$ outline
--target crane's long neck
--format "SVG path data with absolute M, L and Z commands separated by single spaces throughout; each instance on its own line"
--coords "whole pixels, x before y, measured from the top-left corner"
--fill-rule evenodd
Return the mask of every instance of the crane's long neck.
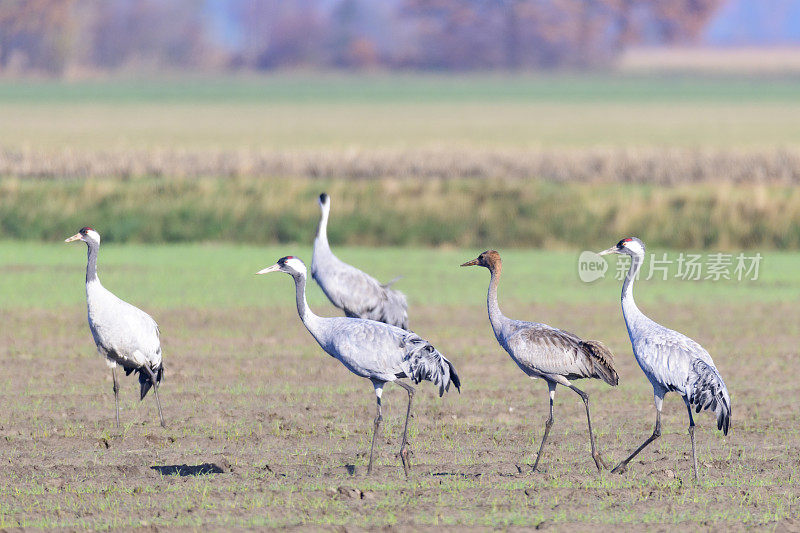
M 504 319 L 505 319 L 499 307 L 497 294 L 499 281 L 502 269 L 502 265 L 497 265 L 490 268 L 491 277 L 487 297 L 487 306 L 490 321 L 496 336 L 500 330 L 501 324 Z
M 99 249 L 99 245 L 89 241 L 87 244 L 88 253 L 86 275 L 86 281 L 87 285 L 98 280 L 97 271 L 97 258 Z
M 637 316 L 642 314 L 636 305 L 633 295 L 633 284 L 638 273 L 642 265 L 644 258 L 638 255 L 633 255 L 630 268 L 625 278 L 622 289 L 621 297 L 623 313 L 630 332 L 630 322 Z
M 329 251 L 329 246 L 327 234 L 327 227 L 329 215 L 329 207 L 325 206 L 321 206 L 321 215 L 315 239 L 315 248 L 319 246 Z
M 305 274 L 298 274 L 293 276 L 296 288 L 296 303 L 299 316 L 306 327 L 313 335 L 320 319 L 320 317 L 312 312 L 308 304 L 306 298 L 306 284 L 307 278 Z

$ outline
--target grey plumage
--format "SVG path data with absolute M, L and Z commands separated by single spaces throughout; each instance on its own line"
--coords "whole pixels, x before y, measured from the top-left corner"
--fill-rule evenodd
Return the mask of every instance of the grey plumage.
M 85 241 L 88 251 L 86 278 L 87 313 L 89 326 L 98 351 L 104 357 L 112 370 L 113 386 L 115 397 L 117 427 L 119 427 L 119 408 L 118 395 L 119 387 L 116 375 L 116 366 L 121 366 L 127 375 L 138 373 L 140 388 L 140 399 L 144 399 L 150 388 L 155 385 L 154 391 L 162 427 L 164 422 L 158 395 L 158 388 L 163 375 L 163 366 L 160 342 L 160 333 L 157 323 L 145 312 L 119 298 L 102 286 L 98 277 L 96 266 L 100 240 L 99 234 L 91 228 L 84 227 L 75 235 L 69 238 L 64 242 Z
M 396 279 L 384 284 L 362 271 L 338 259 L 331 251 L 327 237 L 327 225 L 330 209 L 330 197 L 324 193 L 319 198 L 321 216 L 314 244 L 311 271 L 312 276 L 332 303 L 344 311 L 347 317 L 362 318 L 383 322 L 408 330 L 407 300 L 403 293 L 390 288 Z
M 613 366 L 613 355 L 600 341 L 585 341 L 572 333 L 539 323 L 514 320 L 504 317 L 497 307 L 497 312 L 490 316 L 496 337 L 512 358 L 525 373 L 532 377 L 545 379 L 569 387 L 569 380 L 588 378 L 600 379 L 613 386 L 618 385 L 618 376 Z
M 426 380 L 431 382 L 439 388 L 439 397 L 443 396 L 444 392 L 449 391 L 451 381 L 460 391 L 460 381 L 451 362 L 447 359 L 427 341 L 412 333 L 408 333 L 401 341 L 405 351 L 402 364 L 403 374 L 408 377 L 416 384 Z
M 406 435 L 414 389 L 398 379 L 409 377 L 415 384 L 427 379 L 438 386 L 440 396 L 453 385 L 460 390 L 461 383 L 453 365 L 427 341 L 416 334 L 395 326 L 367 319 L 343 317 L 325 318 L 313 313 L 307 303 L 305 293 L 307 274 L 305 265 L 296 257 L 289 256 L 280 259 L 276 264 L 257 273 L 262 274 L 280 271 L 292 276 L 295 283 L 297 309 L 302 322 L 324 351 L 337 359 L 354 374 L 369 379 L 374 386 L 377 403 L 377 412 L 368 472 L 371 471 L 375 437 L 381 421 L 381 398 L 383 386 L 389 382 L 395 382 L 409 393 L 409 401 L 400 454 L 407 475 L 409 466 Z
M 717 421 L 717 427 L 727 435 L 732 412 L 730 395 L 721 376 L 708 352 L 696 342 L 684 335 L 660 325 L 643 314 L 637 307 L 633 297 L 633 283 L 645 258 L 645 244 L 637 238 L 627 238 L 599 254 L 625 254 L 631 256 L 631 265 L 624 281 L 621 298 L 624 317 L 636 360 L 653 387 L 655 404 L 657 412 L 656 426 L 652 436 L 626 459 L 615 468 L 614 472 L 623 472 L 630 460 L 661 434 L 661 414 L 663 399 L 667 392 L 676 392 L 683 398 L 689 414 L 689 431 L 692 447 L 694 475 L 697 479 L 697 465 L 692 408 L 698 413 L 702 410 L 714 411 Z
M 693 361 L 687 384 L 689 405 L 695 407 L 695 412 L 699 413 L 703 410 L 709 410 L 715 413 L 717 421 L 717 428 L 727 435 L 730 424 L 730 419 L 732 412 L 729 395 L 724 383 L 716 368 L 701 359 L 697 359 Z
M 502 269 L 502 262 L 499 254 L 492 249 L 483 253 L 476 259 L 461 266 L 482 266 L 490 270 L 491 278 L 487 298 L 487 304 L 490 322 L 497 340 L 523 372 L 533 378 L 541 378 L 547 382 L 550 396 L 550 413 L 534 467 L 537 468 L 553 421 L 553 402 L 555 390 L 559 384 L 570 388 L 582 397 L 585 404 L 590 437 L 591 453 L 598 470 L 605 466 L 596 446 L 591 424 L 588 395 L 571 384 L 570 380 L 589 378 L 600 379 L 613 386 L 618 385 L 618 376 L 614 368 L 612 354 L 600 341 L 584 340 L 572 333 L 539 323 L 515 320 L 505 317 L 500 310 L 497 298 L 497 289 Z

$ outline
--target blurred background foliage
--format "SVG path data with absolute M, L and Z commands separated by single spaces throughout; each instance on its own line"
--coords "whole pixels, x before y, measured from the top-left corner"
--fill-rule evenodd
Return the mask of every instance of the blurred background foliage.
M 453 70 L 582 67 L 605 65 L 627 46 L 639 44 L 668 44 L 697 39 L 724 0 L 447 0 L 204 0 L 3 0 L 0 4 L 0 71 L 32 71 L 60 74 L 70 71 L 101 71 L 113 69 L 140 69 L 269 70 L 281 67 L 419 69 Z
M 317 221 L 316 195 L 324 190 L 334 196 L 330 235 L 335 244 L 363 245 L 576 248 L 634 233 L 655 245 L 677 248 L 800 248 L 800 0 L 386 0 L 1 0 L 0 19 L 0 228 L 7 239 L 55 240 L 84 225 L 94 225 L 111 242 L 237 241 L 262 244 L 310 241 Z

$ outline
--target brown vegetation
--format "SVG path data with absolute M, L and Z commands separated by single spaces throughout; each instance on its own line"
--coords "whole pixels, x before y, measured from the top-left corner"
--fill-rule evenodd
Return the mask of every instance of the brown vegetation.
M 104 238 L 119 242 L 231 241 L 267 244 L 308 242 L 319 217 L 316 197 L 325 190 L 334 198 L 334 217 L 329 232 L 332 242 L 366 246 L 433 246 L 496 247 L 578 248 L 631 233 L 651 244 L 670 248 L 765 249 L 800 249 L 800 189 L 795 185 L 737 185 L 726 183 L 681 184 L 665 187 L 637 184 L 552 183 L 540 180 L 467 178 L 451 179 L 343 179 L 282 177 L 244 178 L 92 178 L 77 180 L 36 180 L 13 178 L 0 179 L 0 228 L 5 238 L 53 240 L 62 237 L 65 228 L 79 228 L 87 224 L 104 228 Z
M 24 149 L 0 149 L 0 177 L 67 179 L 96 177 L 111 178 L 160 177 L 188 178 L 209 177 L 246 177 L 259 178 L 282 177 L 367 179 L 396 178 L 454 179 L 463 178 L 493 179 L 497 178 L 532 179 L 563 183 L 619 183 L 665 185 L 692 183 L 725 183 L 791 185 L 800 184 L 800 150 L 793 148 L 744 149 L 740 150 L 686 148 L 491 149 L 445 148 L 392 149 L 391 148 L 335 150 L 162 150 L 86 151 L 72 150 L 59 152 Z

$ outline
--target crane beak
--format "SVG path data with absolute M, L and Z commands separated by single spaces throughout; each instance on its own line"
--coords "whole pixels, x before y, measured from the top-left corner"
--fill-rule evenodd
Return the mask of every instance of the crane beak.
M 276 263 L 276 264 L 261 270 L 256 273 L 256 275 L 266 274 L 268 273 L 280 271 L 280 265 Z
M 616 246 L 609 248 L 600 252 L 598 252 L 598 255 L 605 255 L 609 254 L 620 253 Z
M 80 233 L 78 233 L 74 235 L 64 240 L 66 241 L 63 242 L 68 243 L 83 239 Z
M 479 264 L 479 259 L 476 258 L 476 259 L 466 262 L 460 265 L 461 267 L 470 266 L 474 266 Z

